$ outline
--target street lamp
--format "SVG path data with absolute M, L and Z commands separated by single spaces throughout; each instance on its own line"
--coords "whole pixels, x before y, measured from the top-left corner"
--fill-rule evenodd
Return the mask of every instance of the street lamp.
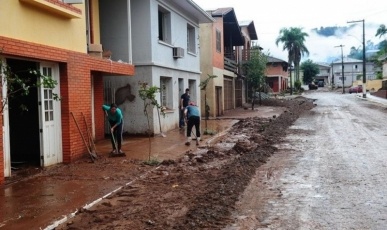
M 349 23 L 353 23 L 362 22 L 363 24 L 363 56 L 363 87 L 363 98 L 366 98 L 366 65 L 365 48 L 365 20 L 363 19 L 364 20 L 350 21 L 346 22 Z
M 341 93 L 345 94 L 344 83 L 344 70 L 343 55 L 343 46 L 342 44 L 338 46 L 334 46 L 337 47 L 341 47 L 341 52 L 342 68 L 342 84 L 343 92 Z

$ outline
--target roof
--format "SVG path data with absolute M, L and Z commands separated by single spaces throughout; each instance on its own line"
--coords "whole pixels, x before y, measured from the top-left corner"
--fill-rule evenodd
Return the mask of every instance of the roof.
M 186 12 L 190 15 L 191 15 L 195 16 L 198 20 L 199 23 L 208 23 L 216 21 L 210 15 L 194 2 L 191 0 L 165 0 L 167 1 L 174 5 L 178 6 L 180 9 Z
M 211 14 L 211 16 L 215 18 L 217 17 L 221 17 L 223 18 L 224 36 L 226 39 L 224 39 L 224 45 L 227 46 L 243 46 L 244 44 L 244 39 L 238 22 L 233 8 L 231 7 L 228 7 L 224 8 L 219 8 L 215 10 L 211 11 L 207 11 Z
M 321 62 L 319 62 L 316 63 L 318 66 L 330 68 L 330 64 Z
M 270 63 L 278 63 L 283 62 L 287 63 L 287 61 L 284 61 L 284 60 L 269 56 L 267 56 L 267 62 Z
M 249 33 L 250 39 L 253 40 L 258 40 L 258 37 L 255 29 L 254 22 L 251 20 L 247 21 L 240 21 L 239 23 L 240 27 L 247 27 L 247 29 Z
M 348 57 L 343 57 L 343 60 L 340 58 L 333 62 L 334 64 L 338 64 L 343 62 L 344 63 L 362 63 L 362 60 L 350 58 Z

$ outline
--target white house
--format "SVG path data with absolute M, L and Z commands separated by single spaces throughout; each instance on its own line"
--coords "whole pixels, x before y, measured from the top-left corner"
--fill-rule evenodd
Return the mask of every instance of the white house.
M 105 77 L 105 92 L 109 92 L 109 88 L 113 93 L 105 98 L 106 103 L 119 100 L 118 107 L 122 109 L 124 114 L 124 133 L 133 134 L 145 134 L 149 128 L 147 118 L 144 114 L 144 102 L 139 96 L 140 83 L 146 83 L 150 86 L 158 86 L 162 91 L 155 96 L 159 104 L 166 108 L 165 115 L 159 118 L 157 109 L 150 110 L 150 132 L 155 134 L 177 128 L 179 119 L 179 101 L 186 88 L 190 88 L 191 100 L 197 101 L 200 107 L 200 67 L 199 24 L 213 21 L 212 17 L 191 0 L 115 0 L 113 5 L 110 1 L 105 1 L 101 8 L 112 8 L 127 7 L 127 15 L 122 15 L 118 20 L 115 14 L 116 28 L 109 28 L 113 30 L 122 30 L 122 38 L 131 37 L 131 44 L 122 44 L 119 40 L 105 37 L 104 44 L 109 44 L 113 47 L 112 54 L 119 53 L 124 53 L 123 57 L 132 57 L 132 60 L 122 59 L 125 63 L 131 61 L 135 66 L 135 77 L 121 77 L 113 76 Z
M 361 80 L 363 75 L 363 61 L 361 60 L 345 57 L 344 56 L 343 61 L 341 58 L 332 63 L 333 83 L 335 87 L 348 87 L 352 86 L 352 83 L 357 80 Z M 372 80 L 376 78 L 374 70 L 374 65 L 370 62 L 366 62 L 366 80 Z M 342 77 L 344 72 L 344 82 Z M 342 66 L 344 68 L 342 71 Z

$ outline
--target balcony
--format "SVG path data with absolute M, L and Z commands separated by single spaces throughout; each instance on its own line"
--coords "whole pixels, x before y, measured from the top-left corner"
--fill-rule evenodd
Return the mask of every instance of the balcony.
M 237 73 L 237 62 L 226 57 L 224 57 L 224 69 L 230 71 L 234 73 Z

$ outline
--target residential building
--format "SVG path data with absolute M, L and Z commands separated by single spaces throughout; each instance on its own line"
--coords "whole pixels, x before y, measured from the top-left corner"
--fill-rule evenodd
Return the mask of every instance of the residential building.
M 269 56 L 267 58 L 267 67 L 266 71 L 267 83 L 268 85 L 271 89 L 273 93 L 279 93 L 285 90 L 289 87 L 290 87 L 289 83 L 290 83 L 288 74 L 288 70 L 289 66 L 287 62 L 281 59 Z M 293 77 L 294 79 L 294 74 Z
M 37 75 L 31 75 L 29 70 L 39 70 L 43 75 L 52 77 L 58 83 L 54 89 L 41 87 L 30 87 L 29 97 L 19 97 L 15 100 L 6 96 L 10 85 L 3 84 L 2 90 L 3 104 L 2 129 L 1 136 L 3 140 L 0 145 L 0 184 L 4 182 L 5 178 L 12 175 L 11 167 L 18 168 L 20 163 L 27 164 L 38 167 L 45 167 L 61 163 L 70 163 L 87 154 L 87 148 L 78 129 L 86 135 L 86 123 L 91 128 L 94 139 L 99 140 L 104 138 L 104 114 L 101 108 L 104 99 L 103 80 L 106 75 L 115 75 L 117 78 L 134 75 L 134 67 L 131 63 L 131 40 L 129 34 L 122 36 L 122 32 L 110 28 L 115 26 L 115 20 L 101 21 L 102 15 L 107 15 L 112 19 L 125 19 L 119 22 L 125 22 L 128 27 L 129 18 L 127 12 L 129 1 L 115 1 L 115 9 L 102 7 L 110 1 L 104 0 L 4 0 L 1 5 L 0 12 L 0 19 L 3 23 L 0 32 L 0 57 L 3 63 L 22 79 L 29 78 L 38 83 Z M 107 37 L 116 42 L 108 44 L 102 41 Z M 55 100 L 54 95 L 59 95 L 60 100 Z M 25 106 L 26 110 L 20 110 L 19 106 Z M 103 53 L 108 49 L 114 51 Z M 6 79 L 5 72 L 1 78 Z M 116 47 L 127 48 L 122 50 Z
M 131 92 L 127 100 L 119 100 L 118 106 L 124 111 L 124 133 L 131 135 L 148 133 L 155 134 L 178 128 L 179 116 L 179 106 L 180 98 L 186 88 L 190 88 L 191 100 L 197 101 L 200 106 L 200 56 L 199 31 L 199 24 L 211 22 L 213 18 L 191 0 L 172 1 L 168 0 L 130 0 L 130 11 L 131 17 L 120 21 L 129 23 L 133 46 L 132 53 L 132 61 L 136 68 L 135 76 L 128 78 L 117 78 L 113 75 L 106 77 L 105 88 L 120 89 L 124 92 Z M 140 98 L 138 93 L 142 84 L 159 87 L 161 92 L 156 93 L 156 99 L 163 108 L 165 115 L 155 108 L 147 110 L 149 117 L 144 114 L 144 101 Z M 113 9 L 125 7 L 116 4 L 126 2 L 126 0 L 120 0 L 111 5 L 111 1 L 104 1 L 103 7 L 111 10 L 111 14 L 106 14 L 106 19 L 115 14 Z M 113 27 L 114 32 L 122 29 L 122 36 L 128 36 L 127 28 L 118 23 Z M 113 37 L 103 37 L 103 41 L 114 46 L 117 39 Z M 123 50 L 127 51 L 125 46 L 120 47 L 116 46 L 116 52 Z M 118 101 L 114 94 L 106 101 Z M 112 17 L 111 22 L 117 20 Z M 148 127 L 148 118 L 151 126 Z
M 332 79 L 330 78 L 331 74 L 331 68 L 330 64 L 326 63 L 316 63 L 318 66 L 320 73 L 316 75 L 315 80 L 319 82 L 320 81 L 322 81 L 324 84 L 325 85 L 330 83 Z
M 224 111 L 232 109 L 236 107 L 236 99 L 235 87 L 238 76 L 238 54 L 235 50 L 235 47 L 245 45 L 241 30 L 233 8 L 219 8 L 215 10 L 207 11 L 216 21 L 200 24 L 200 46 L 201 50 L 200 54 L 201 62 L 201 80 L 203 81 L 207 79 L 209 75 L 216 75 L 217 77 L 210 80 L 205 92 L 202 93 L 201 102 L 202 105 L 208 105 L 208 112 L 210 117 L 217 117 L 223 115 Z M 206 108 L 202 107 L 201 111 L 203 116 L 205 116 Z M 241 91 L 237 95 L 239 102 L 241 99 Z M 241 85 L 238 83 L 239 90 Z
M 248 101 L 248 98 L 251 98 L 252 93 L 245 75 L 248 74 L 244 72 L 242 67 L 244 63 L 248 62 L 251 58 L 251 53 L 258 50 L 251 50 L 254 48 L 258 48 L 259 52 L 263 49 L 255 42 L 259 39 L 255 27 L 253 20 L 247 20 L 245 21 L 240 21 L 239 23 L 244 41 L 243 46 L 239 46 L 235 48 L 239 58 L 238 63 L 238 76 L 235 82 L 235 99 L 236 107 L 241 107 L 244 103 Z
M 332 63 L 332 75 L 333 83 L 335 87 L 348 87 L 352 86 L 353 82 L 357 81 L 362 79 L 363 73 L 363 61 L 361 60 L 345 57 L 342 59 L 338 59 Z M 376 75 L 374 70 L 374 66 L 372 62 L 366 62 L 366 80 L 372 80 L 376 79 Z M 344 80 L 343 77 L 343 73 L 344 75 Z

